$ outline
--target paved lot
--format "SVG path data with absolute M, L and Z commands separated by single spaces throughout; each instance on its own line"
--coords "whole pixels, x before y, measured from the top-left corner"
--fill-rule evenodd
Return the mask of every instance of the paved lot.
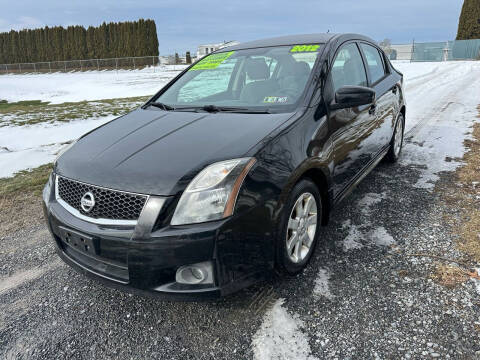
M 466 91 L 478 94 L 480 89 L 473 76 L 463 76 L 455 86 L 445 84 L 443 92 L 432 106 L 416 114 L 416 124 L 408 127 L 404 157 L 398 165 L 380 164 L 333 214 L 333 221 L 322 230 L 322 240 L 307 270 L 295 278 L 275 278 L 219 301 L 195 303 L 171 303 L 125 293 L 105 287 L 76 273 L 57 259 L 46 227 L 42 225 L 28 226 L 0 239 L 0 358 L 49 359 L 54 358 L 97 359 L 136 359 L 145 358 L 168 359 L 307 359 L 434 358 L 471 359 L 480 356 L 480 300 L 477 281 L 469 280 L 451 289 L 433 281 L 432 276 L 440 260 L 417 254 L 434 255 L 465 261 L 454 245 L 456 234 L 444 221 L 444 215 L 457 212 L 445 203 L 441 192 L 434 190 L 434 184 L 452 188 L 457 186 L 451 172 L 436 173 L 442 170 L 453 170 L 451 161 L 444 161 L 447 155 L 458 156 L 458 147 L 446 148 L 440 144 L 456 144 L 462 141 L 457 135 L 466 133 L 476 118 L 478 99 L 464 96 Z

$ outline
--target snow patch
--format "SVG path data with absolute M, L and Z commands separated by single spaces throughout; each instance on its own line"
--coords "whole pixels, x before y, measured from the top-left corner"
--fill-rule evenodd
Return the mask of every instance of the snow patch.
M 315 284 L 313 292 L 316 297 L 324 297 L 330 300 L 332 300 L 336 297 L 330 292 L 329 282 L 331 274 L 330 273 L 327 269 L 320 269 L 315 280 Z
M 480 295 L 480 280 L 473 278 L 472 279 L 472 280 L 474 283 L 477 293 Z M 476 268 L 476 273 L 480 275 L 480 268 Z
M 367 221 L 361 225 L 352 224 L 350 219 L 342 222 L 342 229 L 348 230 L 348 234 L 344 239 L 342 243 L 343 251 L 346 252 L 352 250 L 363 248 L 365 244 L 371 244 L 379 246 L 390 246 L 396 244 L 395 240 L 384 227 L 378 227 L 372 230 L 369 230 L 371 223 Z
M 390 246 L 396 243 L 394 239 L 387 231 L 384 227 L 378 227 L 371 232 L 369 236 L 374 243 L 379 246 Z
M 1 75 L 0 98 L 12 102 L 27 100 L 42 100 L 57 104 L 67 102 L 71 102 L 153 95 L 186 66 L 177 65 L 164 67 L 149 68 L 138 70 L 100 71 L 36 74 L 13 74 Z
M 36 167 L 54 161 L 60 149 L 70 142 L 78 138 L 85 133 L 115 118 L 113 115 L 107 117 L 97 118 L 93 118 L 65 123 L 29 125 L 18 127 L 0 127 L 0 143 L 2 147 L 8 149 L 8 151 L 0 151 L 0 178 L 12 176 L 19 171 Z
M 343 222 L 342 227 L 344 230 L 348 229 L 348 235 L 344 238 L 343 243 L 343 248 L 344 252 L 355 249 L 359 249 L 363 247 L 363 245 L 360 241 L 364 239 L 364 236 L 359 227 L 351 223 L 350 219 Z
M 297 313 L 291 316 L 283 306 L 285 299 L 279 299 L 269 311 L 265 314 L 263 322 L 260 328 L 253 337 L 252 345 L 254 354 L 254 359 L 259 360 L 289 359 L 304 360 L 315 360 L 316 358 L 311 354 L 311 350 L 307 336 L 301 329 L 304 326 Z
M 371 207 L 381 202 L 381 200 L 386 199 L 386 194 L 387 193 L 384 192 L 380 193 L 369 193 L 365 194 L 363 198 L 359 200 L 357 204 L 361 211 L 364 215 L 369 215 L 371 211 Z

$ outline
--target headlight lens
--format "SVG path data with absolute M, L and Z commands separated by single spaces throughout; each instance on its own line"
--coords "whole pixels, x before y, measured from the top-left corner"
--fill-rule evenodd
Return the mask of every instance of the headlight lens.
M 196 223 L 220 219 L 232 215 L 237 196 L 244 179 L 248 172 L 255 162 L 255 158 L 241 158 L 214 163 L 203 170 L 193 179 L 183 193 L 177 206 L 171 222 L 172 225 L 178 225 Z

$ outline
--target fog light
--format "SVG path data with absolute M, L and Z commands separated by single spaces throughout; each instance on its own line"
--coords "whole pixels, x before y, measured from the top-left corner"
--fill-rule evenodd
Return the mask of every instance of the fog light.
M 176 275 L 176 281 L 177 283 L 193 285 L 198 284 L 204 284 L 213 283 L 213 268 L 211 262 L 203 262 L 199 263 L 190 265 L 182 266 L 177 270 Z

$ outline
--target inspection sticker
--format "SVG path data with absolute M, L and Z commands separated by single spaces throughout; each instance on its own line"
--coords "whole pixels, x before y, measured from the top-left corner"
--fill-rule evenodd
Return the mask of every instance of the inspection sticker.
M 315 44 L 308 44 L 304 45 L 297 45 L 293 46 L 290 50 L 290 52 L 314 52 L 318 50 L 320 46 L 321 45 Z
M 189 71 L 196 70 L 205 70 L 214 69 L 216 68 L 227 59 L 232 55 L 234 54 L 234 50 L 229 52 L 225 52 L 216 54 L 213 54 L 202 59 L 191 68 L 190 67 Z
M 273 96 L 268 96 L 264 98 L 263 102 L 266 103 L 285 103 L 288 101 L 288 97 L 284 96 L 283 97 Z

